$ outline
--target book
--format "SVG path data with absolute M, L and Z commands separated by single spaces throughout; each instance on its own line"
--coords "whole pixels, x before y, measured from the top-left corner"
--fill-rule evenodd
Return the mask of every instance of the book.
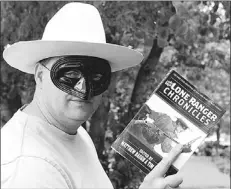
M 156 88 L 151 96 L 125 128 L 112 145 L 112 149 L 117 152 L 147 174 L 160 162 L 162 158 L 168 155 L 168 154 L 175 145 L 179 143 L 184 145 L 184 150 L 173 163 L 166 174 L 166 176 L 174 174 L 178 172 L 194 152 L 213 129 L 225 112 L 222 108 L 205 95 L 197 90 L 196 88 L 174 70 L 171 70 Z

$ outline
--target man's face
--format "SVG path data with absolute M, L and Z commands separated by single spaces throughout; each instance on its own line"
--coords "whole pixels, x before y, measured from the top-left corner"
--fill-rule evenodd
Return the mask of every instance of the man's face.
M 88 100 L 83 100 L 78 97 L 74 96 L 63 91 L 56 87 L 52 81 L 50 76 L 50 72 L 52 65 L 60 58 L 51 58 L 45 66 L 50 70 L 47 70 L 44 66 L 42 69 L 42 73 L 43 77 L 41 84 L 41 93 L 43 101 L 43 102 L 50 113 L 56 117 L 56 119 L 62 119 L 63 122 L 70 121 L 70 122 L 77 121 L 83 122 L 85 121 L 93 114 L 98 107 L 101 102 L 102 96 L 102 94 L 95 96 L 92 97 Z M 86 81 L 82 78 L 76 83 L 75 88 L 78 88 L 78 90 L 86 90 Z

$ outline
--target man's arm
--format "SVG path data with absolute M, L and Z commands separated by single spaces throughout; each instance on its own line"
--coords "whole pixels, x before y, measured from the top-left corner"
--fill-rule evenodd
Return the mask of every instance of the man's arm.
M 53 165 L 47 161 L 40 158 L 34 157 L 21 157 L 8 164 L 2 165 L 1 168 L 2 177 L 1 186 L 3 188 L 22 188 L 26 189 L 37 188 L 58 188 L 62 189 L 71 188 L 67 186 L 70 185 L 65 178 L 65 177 L 62 172 L 57 166 Z

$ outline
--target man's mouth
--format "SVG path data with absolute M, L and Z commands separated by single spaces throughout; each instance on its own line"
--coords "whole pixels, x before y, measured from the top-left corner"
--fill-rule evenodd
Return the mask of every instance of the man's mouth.
M 73 99 L 71 101 L 83 103 L 88 103 L 88 104 L 93 102 L 89 100 Z

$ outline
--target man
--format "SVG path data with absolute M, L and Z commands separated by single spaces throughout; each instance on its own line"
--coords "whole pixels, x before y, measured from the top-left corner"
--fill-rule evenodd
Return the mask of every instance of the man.
M 142 61 L 143 57 L 140 53 L 125 47 L 106 43 L 104 30 L 99 13 L 93 6 L 81 3 L 69 3 L 59 10 L 53 18 L 48 22 L 41 40 L 19 42 L 7 47 L 2 55 L 8 64 L 24 72 L 33 74 L 36 82 L 36 88 L 33 101 L 16 112 L 2 130 L 2 152 L 1 158 L 2 188 L 113 188 L 98 159 L 94 145 L 88 134 L 81 126 L 95 111 L 100 104 L 102 93 L 109 87 L 111 72 L 116 71 L 136 65 Z M 176 187 L 182 182 L 181 178 L 175 175 L 164 178 L 166 172 L 173 161 L 181 151 L 181 146 L 177 146 L 170 154 L 168 158 L 163 159 L 150 174 L 146 176 L 140 188 L 155 188 Z

